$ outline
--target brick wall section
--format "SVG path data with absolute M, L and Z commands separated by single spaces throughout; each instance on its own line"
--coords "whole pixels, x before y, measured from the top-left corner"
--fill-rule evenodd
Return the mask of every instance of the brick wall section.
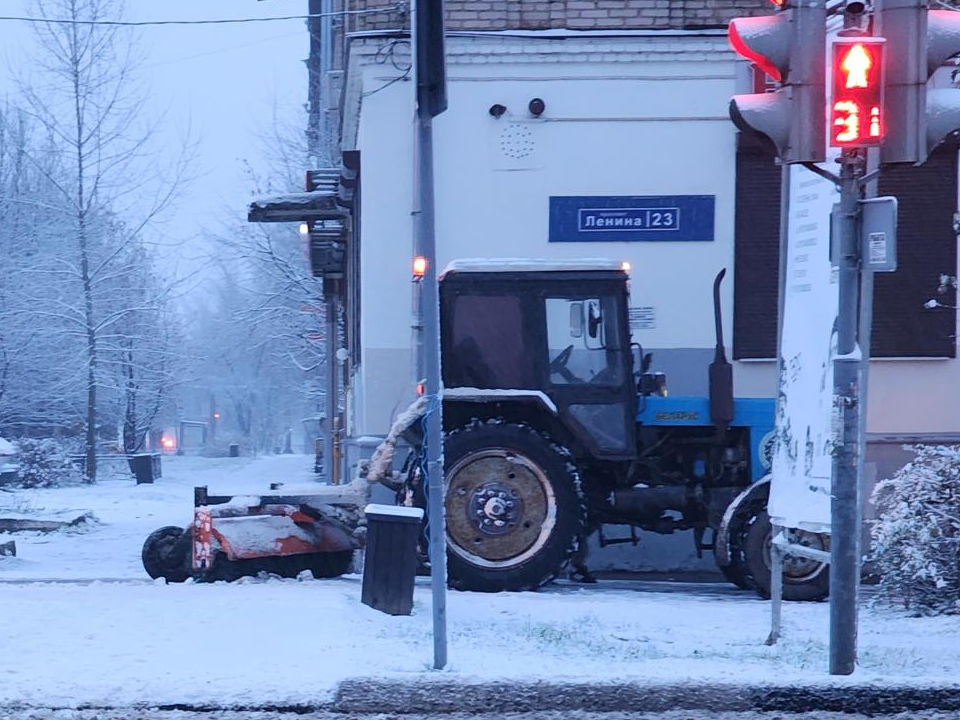
M 446 0 L 445 7 L 448 31 L 482 31 L 520 29 L 530 30 L 551 29 L 599 30 L 638 29 L 689 29 L 725 27 L 730 19 L 740 16 L 770 14 L 773 5 L 762 0 Z M 387 30 L 409 27 L 409 18 L 403 11 L 356 16 L 352 30 L 360 31 Z M 357 0 L 351 5 L 350 10 L 381 8 L 389 5 L 390 0 Z

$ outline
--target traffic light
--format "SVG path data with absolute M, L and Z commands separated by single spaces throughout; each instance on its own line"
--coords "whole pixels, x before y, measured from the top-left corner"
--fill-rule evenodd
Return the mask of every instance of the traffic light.
M 832 47 L 832 92 L 830 126 L 830 146 L 835 147 L 863 147 L 879 145 L 884 139 L 886 120 L 882 98 L 884 65 L 883 39 L 868 37 L 843 37 L 836 40 Z
M 741 131 L 767 136 L 775 144 L 779 158 L 785 163 L 818 162 L 825 160 L 826 144 L 824 116 L 825 96 L 824 78 L 826 47 L 826 13 L 824 0 L 782 0 L 779 12 L 771 16 L 733 19 L 729 25 L 729 39 L 734 51 L 751 61 L 782 87 L 773 92 L 735 95 L 730 102 L 730 118 Z
M 927 89 L 927 82 L 936 70 L 943 66 L 946 60 L 960 53 L 960 13 L 950 10 L 929 10 L 929 0 L 877 0 L 877 34 L 886 38 L 886 50 L 889 61 L 886 71 L 885 96 L 887 121 L 885 141 L 881 147 L 880 158 L 882 163 L 923 163 L 933 149 L 950 133 L 960 128 L 960 88 Z

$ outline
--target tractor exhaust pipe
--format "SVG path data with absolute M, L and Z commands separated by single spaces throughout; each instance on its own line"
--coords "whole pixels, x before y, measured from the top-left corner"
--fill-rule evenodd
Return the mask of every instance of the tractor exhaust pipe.
M 720 287 L 726 273 L 725 267 L 716 276 L 713 287 L 714 310 L 716 339 L 715 356 L 709 368 L 709 397 L 711 421 L 721 433 L 726 431 L 733 419 L 733 389 L 732 366 L 727 360 L 724 347 L 720 298 Z

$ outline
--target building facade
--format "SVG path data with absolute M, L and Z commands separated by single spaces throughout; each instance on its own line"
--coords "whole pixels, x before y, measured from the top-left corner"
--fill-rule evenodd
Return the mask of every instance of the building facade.
M 729 48 L 725 26 L 729 18 L 767 10 L 758 3 L 700 0 L 595 0 L 454 2 L 446 1 L 449 109 L 434 121 L 438 263 L 469 257 L 604 258 L 630 262 L 632 339 L 654 354 L 654 369 L 665 372 L 672 395 L 704 394 L 714 344 L 712 282 L 719 269 L 729 270 L 721 295 L 728 354 L 734 358 L 735 391 L 738 396 L 772 396 L 775 391 L 780 170 L 766 144 L 739 135 L 726 114 L 730 95 L 755 90 L 755 72 Z M 353 6 L 340 36 L 343 62 L 339 83 L 340 145 L 351 169 L 351 215 L 348 224 L 343 295 L 348 356 L 344 365 L 347 474 L 387 431 L 394 415 L 413 398 L 415 383 L 411 278 L 414 135 L 408 18 L 403 11 L 368 0 Z M 950 306 L 956 293 L 937 294 L 940 275 L 956 275 L 957 150 L 950 142 L 923 167 L 881 173 L 877 190 L 901 198 L 900 272 L 878 278 L 868 411 L 869 476 L 886 475 L 902 461 L 902 443 L 919 439 L 954 442 L 960 436 L 960 365 L 956 359 L 956 314 L 951 308 L 924 309 L 931 296 Z M 626 197 L 700 218 L 695 225 L 672 229 L 672 220 L 661 216 L 665 232 L 644 234 L 628 227 L 598 227 L 605 216 L 591 211 L 615 206 Z M 683 565 L 690 558 L 671 556 L 667 566 Z

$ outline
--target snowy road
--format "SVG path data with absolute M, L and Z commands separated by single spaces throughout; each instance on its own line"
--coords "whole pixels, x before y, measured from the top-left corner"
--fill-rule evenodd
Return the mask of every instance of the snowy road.
M 16 711 L 4 716 L 4 720 L 276 720 L 280 718 L 303 720 L 866 720 L 957 720 L 957 714 L 932 711 L 916 711 L 886 715 L 868 715 L 837 713 L 762 713 L 758 712 L 726 713 L 681 711 L 661 713 L 601 713 L 559 712 L 483 715 L 448 714 L 444 715 L 394 715 L 388 714 L 362 715 L 331 713 L 282 714 L 275 712 L 194 712 L 121 709 L 116 711 L 89 710 L 83 711 L 62 710 L 58 711 L 42 710 Z
M 853 678 L 827 677 L 827 604 L 790 604 L 785 609 L 785 639 L 773 648 L 763 644 L 769 628 L 769 604 L 724 584 L 692 585 L 608 581 L 589 587 L 558 583 L 541 592 L 491 595 L 451 591 L 448 601 L 450 666 L 440 674 L 431 672 L 430 588 L 422 578 L 417 585 L 412 617 L 387 617 L 359 603 L 359 576 L 323 581 L 250 579 L 234 583 L 164 585 L 146 580 L 138 557 L 144 536 L 159 525 L 187 523 L 195 484 L 208 484 L 212 491 L 255 493 L 273 480 L 303 481 L 310 466 L 302 455 L 237 461 L 176 458 L 165 465 L 165 479 L 147 487 L 116 479 L 87 487 L 0 495 L 0 501 L 38 510 L 91 509 L 100 521 L 80 531 L 15 535 L 20 557 L 0 560 L 0 677 L 0 709 L 18 706 L 96 707 L 165 706 L 262 707 L 266 704 L 318 707 L 330 702 L 341 682 L 353 678 L 379 678 L 422 686 L 429 681 L 559 683 L 577 682 L 778 684 L 952 686 L 960 679 L 960 627 L 954 618 L 911 618 L 886 608 L 863 607 L 860 634 L 860 667 Z M 116 578 L 122 582 L 95 581 L 91 578 Z

